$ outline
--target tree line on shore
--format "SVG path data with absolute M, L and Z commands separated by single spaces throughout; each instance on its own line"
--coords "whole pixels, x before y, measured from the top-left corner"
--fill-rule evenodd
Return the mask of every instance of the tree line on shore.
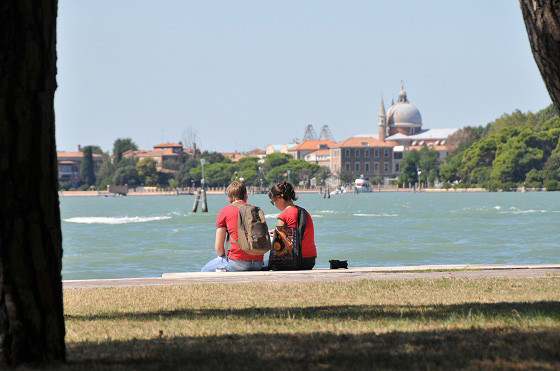
M 516 110 L 510 114 L 506 114 L 484 126 L 468 126 L 461 129 L 448 138 L 446 144 L 452 148 L 445 162 L 441 165 L 436 151 L 427 147 L 407 152 L 401 163 L 402 174 L 399 178 L 399 183 L 404 184 L 421 182 L 433 185 L 437 181 L 443 182 L 445 188 L 456 187 L 460 188 L 481 187 L 492 191 L 516 189 L 521 186 L 532 188 L 545 188 L 549 190 L 560 190 L 560 119 L 553 104 L 536 113 L 526 113 Z
M 164 160 L 160 169 L 155 159 L 148 157 L 141 159 L 122 157 L 123 153 L 129 150 L 137 150 L 137 145 L 129 138 L 119 138 L 114 142 L 112 158 L 108 152 L 103 152 L 99 146 L 83 146 L 82 150 L 84 154 L 81 166 L 81 183 L 77 188 L 78 190 L 95 189 L 104 190 L 110 184 L 136 186 L 183 187 L 200 186 L 202 178 L 202 168 L 201 159 L 205 159 L 204 172 L 205 185 L 212 187 L 224 186 L 235 180 L 241 180 L 248 186 L 264 187 L 279 181 L 289 176 L 291 181 L 297 184 L 309 185 L 311 180 L 315 178 L 319 184 L 324 184 L 331 175 L 329 169 L 303 160 L 297 160 L 287 154 L 277 153 L 266 156 L 263 162 L 259 162 L 259 157 L 244 157 L 237 162 L 233 162 L 218 152 L 197 150 L 189 155 L 181 151 L 176 158 Z M 98 154 L 102 156 L 99 171 L 95 174 L 94 167 L 93 154 Z M 69 182 L 62 182 L 58 185 L 61 190 L 74 189 Z

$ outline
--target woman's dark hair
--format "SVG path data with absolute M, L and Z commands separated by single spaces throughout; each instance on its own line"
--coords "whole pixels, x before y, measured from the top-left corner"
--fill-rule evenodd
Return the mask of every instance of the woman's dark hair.
M 278 198 L 282 198 L 286 200 L 297 200 L 297 199 L 293 185 L 285 181 L 283 181 L 275 185 L 271 188 L 268 194 L 271 200 Z

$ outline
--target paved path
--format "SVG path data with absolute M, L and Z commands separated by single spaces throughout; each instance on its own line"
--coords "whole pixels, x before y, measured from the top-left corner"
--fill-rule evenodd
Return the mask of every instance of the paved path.
M 63 288 L 121 287 L 177 285 L 206 284 L 243 284 L 266 283 L 307 282 L 345 281 L 366 279 L 373 280 L 433 279 L 450 278 L 472 279 L 477 278 L 560 278 L 560 264 L 556 265 L 445 265 L 394 267 L 377 267 L 355 268 L 337 270 L 323 269 L 314 269 L 310 271 L 294 271 L 222 272 L 202 273 L 198 272 L 186 273 L 165 273 L 160 277 L 92 280 L 63 280 Z

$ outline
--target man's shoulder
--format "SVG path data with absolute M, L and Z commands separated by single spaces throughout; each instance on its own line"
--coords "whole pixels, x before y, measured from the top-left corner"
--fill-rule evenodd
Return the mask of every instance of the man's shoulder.
M 230 204 L 222 208 L 219 212 L 220 213 L 226 213 L 231 212 L 237 210 L 237 208 L 233 205 Z
M 228 205 L 224 207 L 218 212 L 218 219 L 228 216 L 229 216 L 237 212 L 237 208 L 236 208 L 232 205 Z
M 232 205 L 231 206 L 237 209 L 239 206 L 252 208 L 256 208 L 261 209 L 259 206 L 252 204 L 244 202 L 242 204 L 241 202 L 236 204 L 238 206 Z

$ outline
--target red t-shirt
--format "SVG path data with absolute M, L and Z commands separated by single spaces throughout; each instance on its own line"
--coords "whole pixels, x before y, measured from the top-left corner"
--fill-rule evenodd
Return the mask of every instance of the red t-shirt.
M 263 255 L 253 255 L 245 253 L 240 247 L 235 244 L 232 240 L 238 241 L 238 209 L 232 204 L 221 209 L 217 216 L 216 225 L 217 228 L 226 228 L 229 234 L 230 248 L 227 257 L 235 260 L 263 260 Z M 246 204 L 246 202 L 236 202 L 240 205 Z
M 314 240 L 314 228 L 312 219 L 309 213 L 306 211 L 306 225 L 302 242 L 302 258 L 316 257 L 317 255 L 316 248 Z M 286 226 L 294 228 L 297 228 L 298 210 L 294 205 L 290 207 L 286 208 L 283 212 L 279 214 L 278 219 L 283 221 Z

